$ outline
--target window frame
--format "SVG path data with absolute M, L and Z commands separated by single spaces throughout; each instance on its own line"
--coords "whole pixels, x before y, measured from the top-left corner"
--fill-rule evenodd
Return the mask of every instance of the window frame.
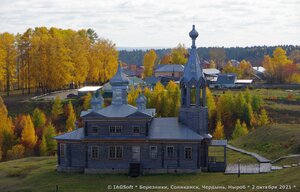
M 91 159 L 99 159 L 99 146 L 91 146 Z M 96 147 L 97 155 L 95 158 L 93 155 L 93 149 L 95 149 Z
M 169 159 L 174 159 L 175 157 L 175 147 L 173 146 L 166 146 L 166 158 Z M 173 155 L 169 156 L 169 152 L 168 149 L 171 148 L 172 148 L 172 154 Z
M 158 147 L 153 145 L 149 147 L 149 153 L 150 159 L 152 159 L 153 160 L 158 158 Z M 156 149 L 153 151 L 152 148 Z
M 111 160 L 118 160 L 123 159 L 123 146 L 109 146 L 108 151 L 108 158 Z M 119 153 L 120 156 L 118 156 L 118 149 L 120 150 Z M 113 150 L 113 154 L 112 152 Z
M 193 158 L 193 148 L 191 147 L 184 147 L 184 159 L 187 160 L 192 160 Z M 190 151 L 190 158 L 187 158 L 187 149 L 191 150 Z
M 141 127 L 136 125 L 135 124 L 132 128 L 132 133 L 136 135 L 140 134 L 141 130 Z M 139 130 L 137 131 L 139 132 L 135 132 L 135 129 Z
M 64 143 L 60 143 L 60 157 L 65 157 L 66 155 L 66 144 Z
M 119 125 L 111 125 L 113 126 L 109 126 L 109 134 L 122 134 L 123 130 L 123 126 Z
M 97 134 L 99 131 L 98 132 L 99 127 L 97 126 L 93 126 L 92 128 L 92 132 L 93 134 Z M 95 130 L 97 131 L 94 131 Z

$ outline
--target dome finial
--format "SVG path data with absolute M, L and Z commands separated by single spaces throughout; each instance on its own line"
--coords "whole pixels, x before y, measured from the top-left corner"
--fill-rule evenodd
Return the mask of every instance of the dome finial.
M 191 36 L 192 42 L 192 48 L 196 48 L 195 41 L 199 34 L 198 33 L 195 28 L 195 25 L 193 25 L 193 27 L 189 34 L 190 38 Z

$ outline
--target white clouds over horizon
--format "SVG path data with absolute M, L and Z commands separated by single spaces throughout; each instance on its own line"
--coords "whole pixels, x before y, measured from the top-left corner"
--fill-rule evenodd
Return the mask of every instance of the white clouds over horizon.
M 22 33 L 28 28 L 32 28 L 40 26 L 78 29 L 87 28 L 92 28 L 98 33 L 100 37 L 111 39 L 117 46 L 138 47 L 173 47 L 180 43 L 184 43 L 190 47 L 190 40 L 188 36 L 193 20 L 200 35 L 197 41 L 197 45 L 202 46 L 241 46 L 264 45 L 300 44 L 300 0 L 216 0 L 212 1 L 208 0 L 196 0 L 192 1 L 184 0 L 170 0 L 166 1 L 160 0 L 92 0 L 88 1 L 70 0 L 0 0 L 0 32 L 8 31 L 14 33 Z

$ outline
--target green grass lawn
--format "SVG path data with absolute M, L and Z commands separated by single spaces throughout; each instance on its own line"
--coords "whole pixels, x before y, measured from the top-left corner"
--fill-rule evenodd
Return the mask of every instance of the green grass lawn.
M 279 161 L 274 164 L 280 166 L 286 165 L 289 165 L 296 164 L 300 163 L 300 157 L 292 157 L 290 158 L 284 159 Z
M 251 132 L 247 135 L 232 141 L 231 142 L 232 145 L 251 151 L 255 152 L 273 160 L 285 155 L 292 154 L 300 154 L 300 124 L 271 124 L 271 125 L 264 127 L 259 128 Z
M 55 171 L 56 161 L 55 157 L 33 157 L 0 163 L 0 191 L 54 191 L 57 184 L 59 187 L 59 191 L 107 191 L 107 186 L 124 184 L 129 185 L 164 185 L 168 186 L 175 185 L 195 185 L 199 186 L 206 185 L 222 186 L 233 185 L 260 185 L 288 185 L 297 186 L 294 191 L 300 190 L 300 167 L 291 168 L 285 169 L 267 174 L 243 175 L 239 178 L 235 175 L 225 175 L 222 173 L 204 173 L 194 174 L 172 175 L 163 174 L 157 175 L 150 175 L 133 178 L 129 177 L 126 175 L 91 175 L 76 173 L 60 173 Z M 127 190 L 130 191 L 138 191 L 136 190 Z

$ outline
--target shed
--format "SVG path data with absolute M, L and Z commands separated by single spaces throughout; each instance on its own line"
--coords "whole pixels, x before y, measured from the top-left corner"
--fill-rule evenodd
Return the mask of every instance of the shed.
M 93 93 L 95 93 L 101 91 L 102 87 L 103 86 L 86 86 L 84 87 L 83 87 L 79 89 L 78 90 L 78 96 L 80 97 L 87 94 L 88 92 Z

